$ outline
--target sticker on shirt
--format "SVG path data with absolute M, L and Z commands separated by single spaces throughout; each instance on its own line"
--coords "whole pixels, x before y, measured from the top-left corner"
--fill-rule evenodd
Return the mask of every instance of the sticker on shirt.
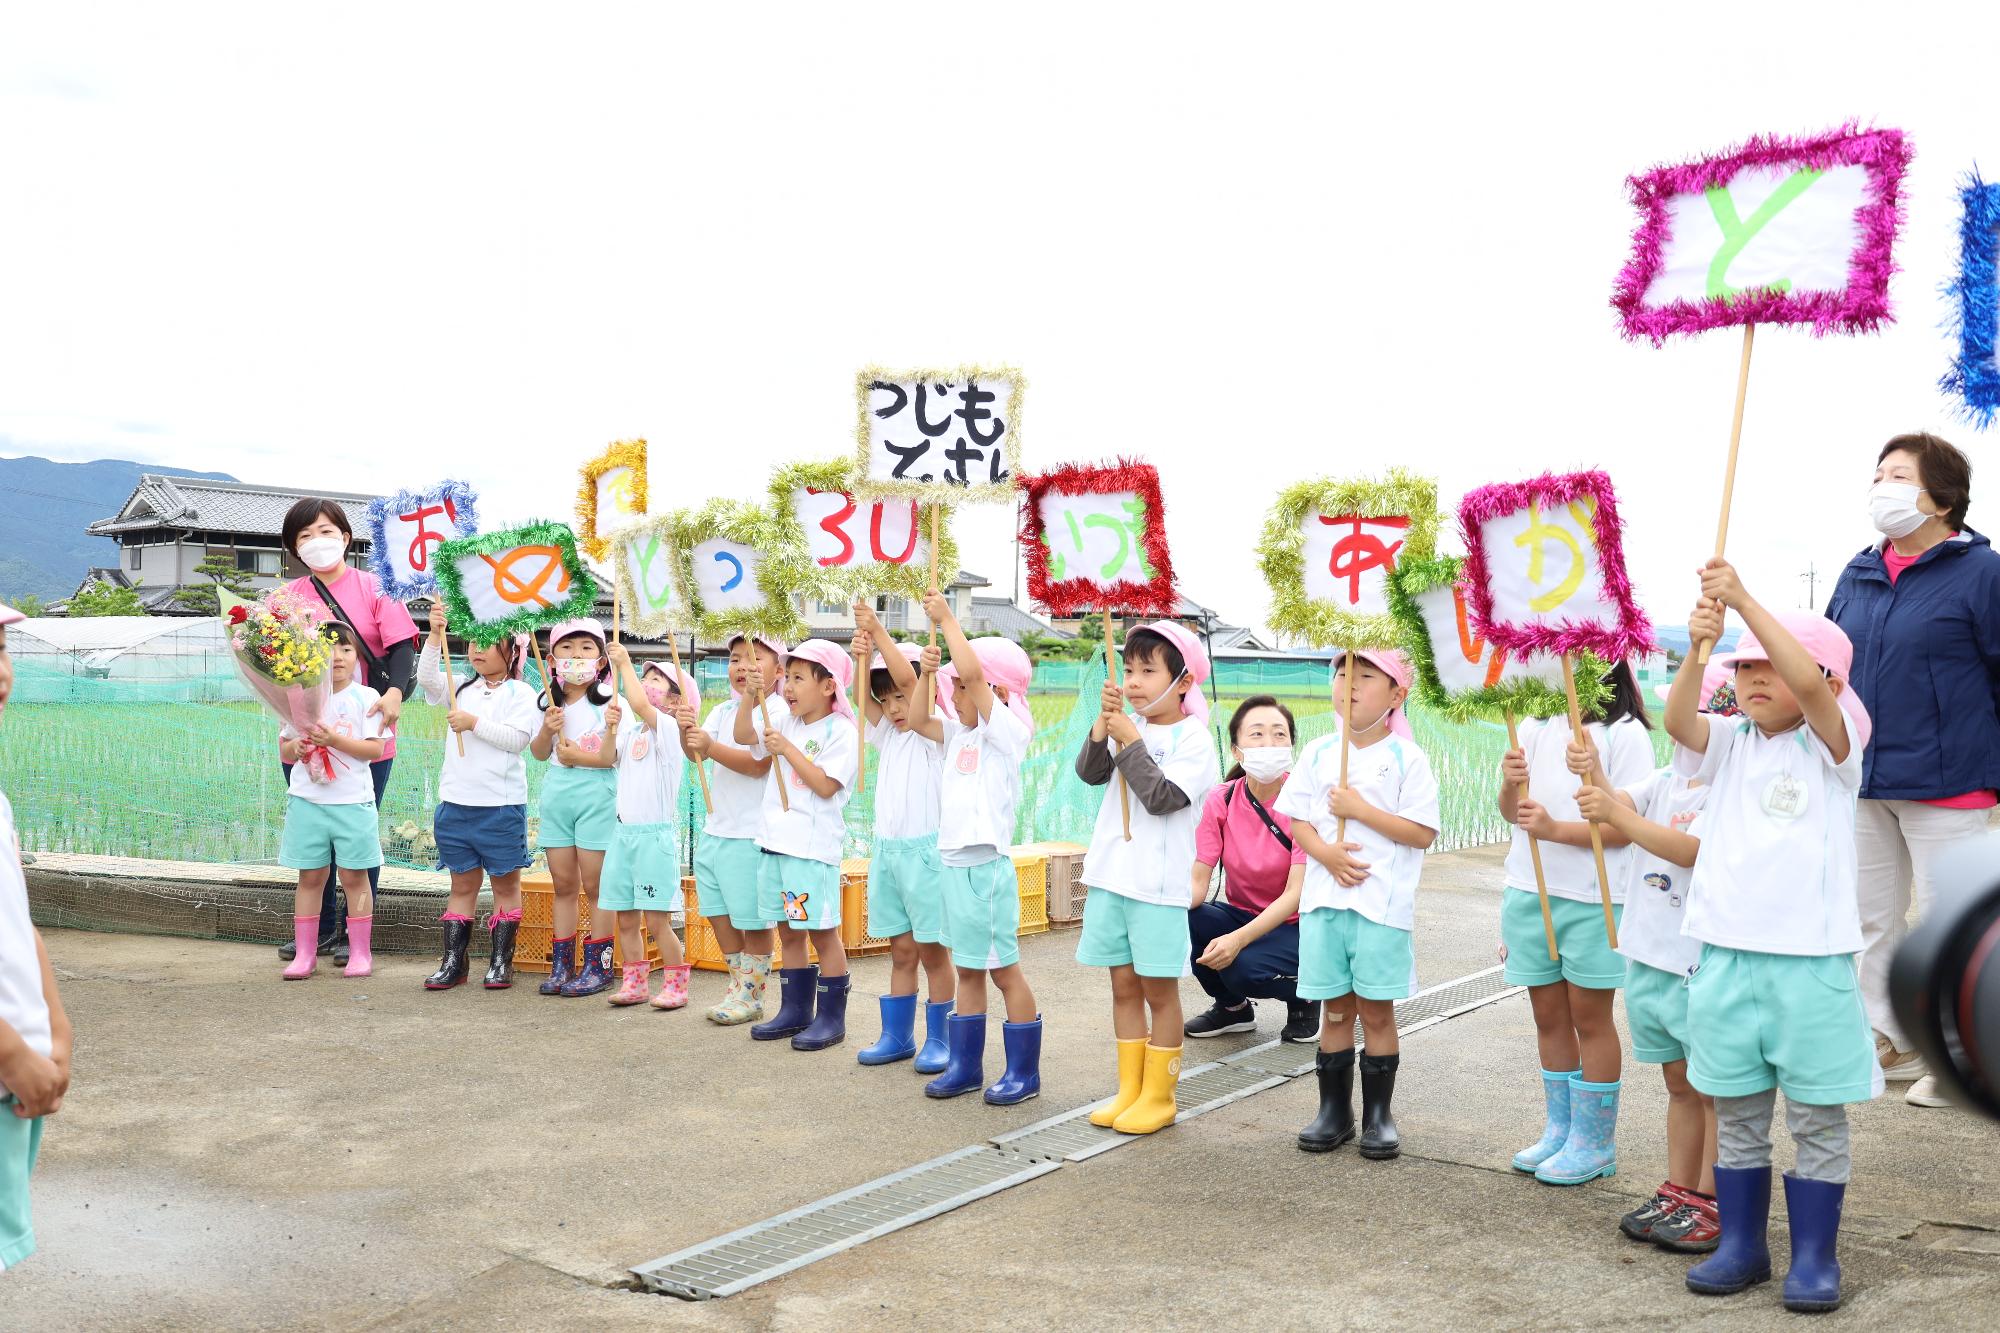
M 597 754 L 602 747 L 603 735 L 601 731 L 594 731 L 584 735 L 577 740 L 576 745 L 583 752 L 589 754 Z
M 1659 871 L 1644 875 L 1644 883 L 1668 896 L 1667 900 L 1670 906 L 1677 908 L 1681 905 L 1680 895 L 1673 892 L 1673 884 L 1670 876 Z
M 644 735 L 640 735 L 633 741 L 631 749 L 631 758 L 635 761 L 640 761 L 645 759 L 651 748 L 649 738 Z
M 978 772 L 980 765 L 980 747 L 976 741 L 962 746 L 958 752 L 956 767 L 961 774 L 970 775 Z
M 1156 766 L 1163 766 L 1168 753 L 1168 749 L 1165 745 L 1149 752 L 1152 759 Z
M 1808 789 L 1804 783 L 1786 773 L 1773 778 L 1760 797 L 1761 808 L 1768 817 L 1787 822 L 1795 820 L 1805 814 L 1808 803 Z
M 783 896 L 785 913 L 788 920 L 804 922 L 808 920 L 807 905 L 810 894 L 784 891 Z
M 801 748 L 802 752 L 809 761 L 816 761 L 822 749 L 820 741 L 816 739 L 808 739 Z M 802 790 L 807 789 L 807 783 L 797 769 L 793 766 L 790 770 L 790 782 L 794 788 Z
M 1686 831 L 1700 815 L 1700 810 L 1682 810 L 1672 814 L 1669 821 L 1669 826 L 1676 831 Z

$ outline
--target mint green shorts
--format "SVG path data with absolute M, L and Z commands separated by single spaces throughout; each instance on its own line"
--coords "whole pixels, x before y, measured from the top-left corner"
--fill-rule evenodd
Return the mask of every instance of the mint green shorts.
M 1878 1094 L 1879 1071 L 1852 955 L 1794 956 L 1741 951 L 1706 944 L 1688 989 L 1689 1028 L 1704 1034 L 1691 1052 L 1689 1078 L 1697 1090 L 1714 1097 L 1741 1097 L 1778 1087 L 1790 1101 L 1817 1106 L 1867 1101 Z
M 1624 989 L 1627 1024 L 1635 1059 L 1645 1063 L 1663 1064 L 1686 1060 L 1688 1053 L 1689 1013 L 1688 978 L 1628 958 Z
M 288 797 L 279 855 L 279 865 L 296 870 L 312 870 L 327 867 L 330 855 L 333 864 L 342 869 L 363 870 L 383 865 L 377 808 L 373 801 L 325 806 L 294 795 Z
M 35 1245 L 30 1206 L 30 1178 L 37 1159 L 43 1128 L 43 1118 L 22 1119 L 13 1114 L 14 1097 L 8 1094 L 0 1097 L 0 1269 L 10 1269 L 34 1253 Z
M 538 846 L 543 849 L 574 847 L 584 851 L 608 852 L 617 829 L 615 772 L 608 769 L 576 769 L 551 764 L 545 775 L 540 793 Z
M 1624 981 L 1627 960 L 1612 949 L 1605 928 L 1601 902 L 1586 902 L 1553 896 L 1549 899 L 1560 961 L 1550 961 L 1538 893 L 1508 888 L 1503 891 L 1501 934 L 1507 953 L 1503 976 L 1508 985 L 1541 986 L 1565 980 L 1587 989 L 1617 989 Z M 1622 917 L 1622 905 L 1614 905 L 1614 920 Z
M 693 864 L 699 912 L 710 919 L 726 918 L 737 930 L 762 930 L 774 927 L 778 920 L 761 916 L 758 907 L 758 890 L 763 853 L 753 839 L 717 837 L 703 834 L 698 841 Z
M 670 822 L 638 825 L 619 824 L 601 870 L 598 909 L 614 911 L 679 911 L 684 907 L 676 826 Z
M 889 940 L 908 933 L 919 943 L 944 942 L 943 870 L 936 832 L 922 837 L 876 841 L 872 850 L 867 892 L 868 929 L 872 936 Z
M 1414 966 L 1412 932 L 1381 924 L 1352 909 L 1318 908 L 1302 914 L 1299 920 L 1299 966 L 1296 993 L 1300 1000 L 1330 1000 L 1352 994 L 1371 1000 L 1391 1000 L 1409 997 Z
M 761 850 L 757 884 L 757 910 L 760 915 L 788 925 L 792 930 L 802 932 L 837 928 L 841 922 L 841 882 L 839 865 Z
M 1189 907 L 1182 905 L 1143 902 L 1097 887 L 1088 888 L 1076 960 L 1083 965 L 1107 967 L 1129 965 L 1142 977 L 1179 978 L 1189 968 L 1190 954 Z
M 950 946 L 955 967 L 989 971 L 1017 964 L 1020 959 L 1018 940 L 1020 905 L 1017 874 L 1010 856 L 1001 855 L 979 865 L 967 867 L 942 866 L 944 935 Z M 871 933 L 880 934 L 871 917 Z

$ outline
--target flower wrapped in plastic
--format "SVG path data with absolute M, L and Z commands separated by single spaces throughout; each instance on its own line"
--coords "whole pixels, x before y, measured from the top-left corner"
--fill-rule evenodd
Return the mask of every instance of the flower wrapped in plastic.
M 281 587 L 255 603 L 232 606 L 228 616 L 232 657 L 238 673 L 255 697 L 293 732 L 304 737 L 321 723 L 330 693 L 328 670 L 330 641 L 322 629 L 331 617 L 323 605 Z

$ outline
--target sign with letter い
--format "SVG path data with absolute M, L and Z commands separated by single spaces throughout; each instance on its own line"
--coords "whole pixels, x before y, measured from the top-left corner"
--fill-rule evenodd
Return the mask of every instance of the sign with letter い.
M 433 563 L 451 625 L 474 642 L 485 643 L 593 613 L 598 588 L 581 559 L 571 529 L 560 523 L 548 522 L 450 541 L 438 546 Z
M 404 600 L 433 594 L 437 586 L 433 563 L 436 548 L 446 541 L 473 535 L 477 530 L 476 492 L 463 482 L 444 481 L 426 490 L 406 491 L 371 501 L 366 514 L 370 538 L 370 567 L 385 593 Z
M 1287 487 L 1267 516 L 1258 554 L 1273 595 L 1272 629 L 1318 647 L 1387 647 L 1398 645 L 1398 626 L 1390 611 L 1389 578 L 1401 561 L 1429 559 L 1433 555 L 1437 522 L 1435 482 L 1392 469 L 1385 479 L 1319 480 Z
M 1157 471 L 1153 467 L 1122 460 L 1110 466 L 1071 465 L 1024 479 L 1024 528 L 1031 597 L 1058 617 L 1096 610 L 1159 616 L 1173 615 L 1178 601 L 1166 535 L 1163 503 Z

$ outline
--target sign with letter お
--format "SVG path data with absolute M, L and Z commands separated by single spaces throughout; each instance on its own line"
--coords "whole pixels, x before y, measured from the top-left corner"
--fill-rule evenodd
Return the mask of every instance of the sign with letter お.
M 564 523 L 543 522 L 514 529 L 448 541 L 437 548 L 433 564 L 451 625 L 471 640 L 482 644 L 594 613 L 598 588 L 578 553 L 573 533 Z
M 1258 546 L 1260 562 L 1274 598 L 1269 622 L 1275 631 L 1318 647 L 1366 648 L 1398 646 L 1399 625 L 1391 614 L 1388 579 L 1400 562 L 1433 557 L 1437 524 L 1435 482 L 1392 468 L 1384 479 L 1324 479 L 1300 483 L 1283 491 L 1267 516 Z
M 476 492 L 465 483 L 446 480 L 420 492 L 406 490 L 370 501 L 366 517 L 370 538 L 370 568 L 386 594 L 404 600 L 432 594 L 438 585 L 433 564 L 436 548 L 443 542 L 473 535 L 477 530 Z
M 685 609 L 675 622 L 694 626 L 701 639 L 718 642 L 736 633 L 765 633 L 781 638 L 794 638 L 804 625 L 792 601 L 796 591 L 785 581 L 782 563 L 765 557 L 779 543 L 771 513 L 739 501 L 716 499 L 697 511 L 676 511 L 668 520 L 676 586 L 684 595 Z
M 610 552 L 610 538 L 621 528 L 644 518 L 648 508 L 647 445 L 644 439 L 616 442 L 582 468 L 577 504 L 578 536 L 585 553 L 593 560 L 604 561 Z
M 1030 596 L 1057 617 L 1101 610 L 1136 615 L 1171 616 L 1179 603 L 1166 535 L 1163 501 L 1156 468 L 1120 459 L 1111 465 L 1069 465 L 1023 479 L 1023 542 L 1027 553 Z
M 825 598 L 888 594 L 919 599 L 928 588 L 930 563 L 929 516 L 916 499 L 897 497 L 863 500 L 852 494 L 849 461 L 791 464 L 775 471 L 769 491 L 780 545 L 770 558 L 783 566 L 785 583 L 798 591 Z M 940 514 L 940 566 L 948 576 L 957 570 L 958 552 L 947 520 Z
M 1019 427 L 1025 380 L 1012 368 L 891 371 L 869 366 L 857 374 L 858 453 L 853 492 L 866 498 L 903 497 L 944 504 L 1010 499 L 1021 467 Z

